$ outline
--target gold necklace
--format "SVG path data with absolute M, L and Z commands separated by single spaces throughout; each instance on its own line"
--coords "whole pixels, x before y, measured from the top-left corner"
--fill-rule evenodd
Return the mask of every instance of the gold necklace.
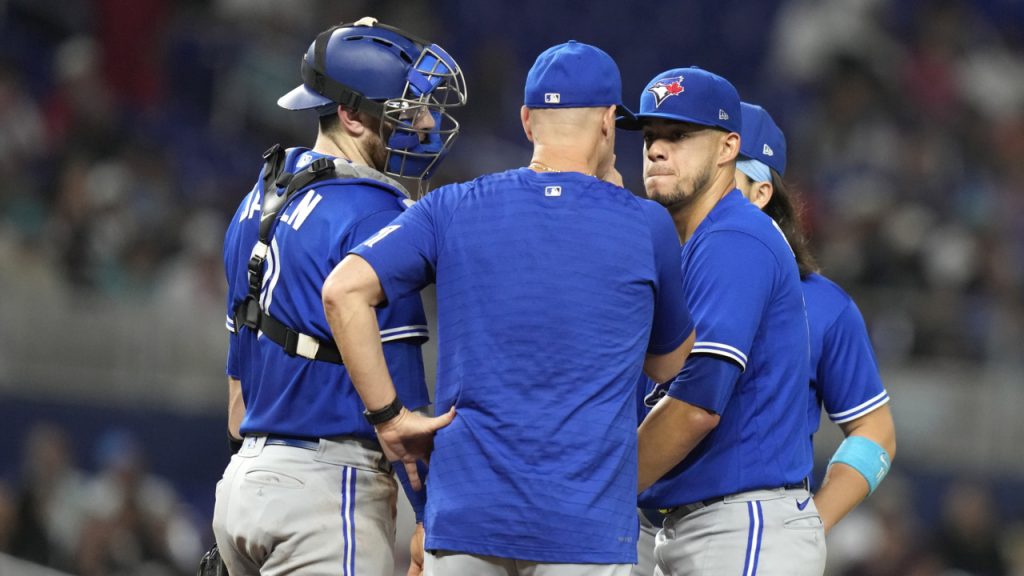
M 562 173 L 567 171 L 554 169 L 541 162 L 532 159 L 527 168 L 535 167 L 544 172 L 555 173 Z M 594 177 L 594 174 L 589 172 L 577 172 L 584 175 Z

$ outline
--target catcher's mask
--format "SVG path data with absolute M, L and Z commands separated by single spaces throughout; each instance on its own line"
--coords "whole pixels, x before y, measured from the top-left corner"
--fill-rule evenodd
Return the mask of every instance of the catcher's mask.
M 459 131 L 459 124 L 447 109 L 466 104 L 467 91 L 463 74 L 456 61 L 438 45 L 425 42 L 396 28 L 384 25 L 371 18 L 364 18 L 356 22 L 333 27 L 320 33 L 304 55 L 301 65 L 303 84 L 278 99 L 279 106 L 291 110 L 316 109 L 322 114 L 334 114 L 338 105 L 380 119 L 380 135 L 388 152 L 384 172 L 391 175 L 422 180 L 429 179 L 449 151 Z

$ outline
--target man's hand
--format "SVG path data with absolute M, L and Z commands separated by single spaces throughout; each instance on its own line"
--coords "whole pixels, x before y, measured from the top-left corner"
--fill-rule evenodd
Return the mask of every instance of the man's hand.
M 376 427 L 377 435 L 383 451 L 390 462 L 395 463 L 400 461 L 404 466 L 409 478 L 410 485 L 417 491 L 422 489 L 422 483 L 419 477 L 416 465 L 417 458 L 429 463 L 429 456 L 433 446 L 433 440 L 435 432 L 451 423 L 455 416 L 455 409 L 453 406 L 446 414 L 432 418 L 421 415 L 403 408 L 398 416 Z
M 409 547 L 411 560 L 407 576 L 421 576 L 423 572 L 425 535 L 424 529 L 422 523 L 417 523 L 413 534 L 411 538 Z

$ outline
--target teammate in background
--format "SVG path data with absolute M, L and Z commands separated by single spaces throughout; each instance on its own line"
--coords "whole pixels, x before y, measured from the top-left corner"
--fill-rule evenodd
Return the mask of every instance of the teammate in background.
M 656 387 L 647 400 L 654 408 L 639 428 L 639 506 L 660 511 L 663 525 L 656 538 L 657 573 L 679 575 L 764 574 L 821 575 L 825 564 L 825 540 L 820 520 L 805 481 L 813 466 L 806 421 L 808 369 L 808 335 L 797 265 L 783 236 L 769 218 L 744 198 L 734 185 L 735 162 L 740 149 L 741 113 L 737 90 L 723 78 L 697 68 L 679 68 L 660 73 L 643 90 L 637 119 L 622 119 L 622 127 L 643 129 L 645 148 L 644 177 L 648 196 L 669 208 L 683 245 L 684 290 L 700 336 L 683 372 L 671 383 Z
M 231 391 L 231 435 L 245 438 L 218 484 L 213 526 L 221 556 L 232 576 L 304 573 L 391 576 L 394 566 L 396 482 L 330 335 L 319 295 L 325 278 L 346 253 L 397 217 L 411 201 L 399 183 L 384 173 L 426 180 L 447 152 L 459 128 L 445 107 L 465 103 L 465 84 L 456 62 L 441 49 L 370 19 L 331 28 L 318 35 L 301 61 L 303 84 L 277 100 L 282 108 L 315 111 L 319 116 L 319 131 L 313 148 L 270 149 L 259 182 L 240 205 L 225 238 L 225 266 L 229 285 L 227 326 L 232 335 L 227 368 Z M 380 346 L 402 400 L 413 409 L 428 404 L 420 347 L 428 333 L 419 295 L 411 292 L 377 311 L 378 332 L 366 335 Z
M 636 438 L 635 381 L 641 367 L 657 382 L 675 376 L 693 343 L 693 325 L 682 296 L 678 237 L 665 210 L 624 190 L 614 164 L 615 116 L 630 113 L 622 107 L 619 69 L 607 54 L 592 46 L 571 41 L 543 51 L 528 73 L 521 118 L 535 151 L 528 166 L 436 189 L 345 259 L 328 280 L 323 293 L 327 317 L 362 398 L 370 410 L 393 410 L 394 417 L 377 427 L 383 446 L 408 467 L 428 449 L 436 423 L 401 408 L 373 334 L 377 330 L 373 308 L 436 282 L 439 330 L 437 408 L 457 411 L 452 424 L 437 431 L 426 491 L 426 573 L 441 575 L 627 575 L 636 556 Z
M 811 392 L 808 413 L 810 435 L 818 430 L 823 405 L 830 420 L 840 426 L 846 438 L 832 457 L 824 481 L 813 498 L 827 532 L 875 489 L 887 473 L 896 448 L 894 423 L 864 321 L 855 303 L 839 286 L 819 273 L 801 228 L 795 200 L 782 181 L 786 165 L 786 145 L 784 135 L 766 111 L 758 106 L 742 103 L 743 119 L 741 158 L 737 164 L 736 183 L 744 196 L 778 223 L 793 249 L 801 275 L 810 333 L 811 353 Z

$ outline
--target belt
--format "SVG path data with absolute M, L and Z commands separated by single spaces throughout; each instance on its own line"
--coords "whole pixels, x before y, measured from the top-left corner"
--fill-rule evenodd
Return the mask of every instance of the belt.
M 265 445 L 278 445 L 304 449 L 318 452 L 320 445 L 319 439 L 311 438 L 303 438 L 282 436 L 268 435 L 265 441 Z
M 673 507 L 657 509 L 642 508 L 641 511 L 655 526 L 660 527 L 667 516 L 680 512 L 682 517 L 693 512 L 721 502 L 734 494 L 729 494 L 688 504 Z M 809 479 L 805 478 L 800 482 L 783 485 L 780 489 L 787 490 L 796 490 L 800 489 L 809 490 Z

